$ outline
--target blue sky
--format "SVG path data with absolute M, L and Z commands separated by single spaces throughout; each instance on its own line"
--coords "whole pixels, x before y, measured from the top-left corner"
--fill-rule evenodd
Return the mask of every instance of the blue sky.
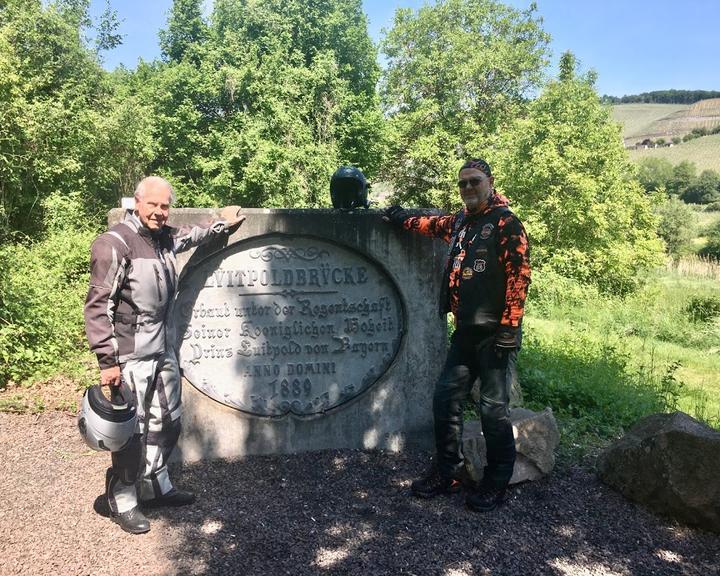
M 551 36 L 552 64 L 556 65 L 561 52 L 572 50 L 579 60 L 583 70 L 594 69 L 598 74 L 598 93 L 618 96 L 663 89 L 687 89 L 720 90 L 720 34 L 717 29 L 720 18 L 720 0 L 575 0 L 536 0 L 544 28 Z M 111 0 L 111 5 L 122 21 L 120 33 L 124 34 L 123 45 L 104 55 L 106 69 L 112 69 L 120 63 L 133 69 L 139 58 L 150 60 L 159 57 L 158 30 L 164 27 L 172 0 Z M 369 32 L 376 42 L 381 36 L 381 29 L 391 27 L 394 11 L 400 7 L 418 8 L 430 2 L 425 0 L 362 0 L 369 22 Z M 105 0 L 91 0 L 91 14 L 96 18 L 105 8 Z M 530 0 L 507 0 L 506 4 L 525 9 L 531 4 Z M 206 5 L 210 10 L 211 0 L 206 0 Z

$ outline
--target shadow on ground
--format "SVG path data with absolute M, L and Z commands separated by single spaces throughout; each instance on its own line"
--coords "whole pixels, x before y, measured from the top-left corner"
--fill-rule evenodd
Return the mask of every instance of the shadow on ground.
M 379 574 L 503 575 L 528 574 L 619 575 L 720 574 L 720 536 L 675 525 L 631 504 L 603 485 L 585 468 L 568 468 L 538 482 L 515 487 L 506 506 L 483 516 L 466 511 L 462 494 L 423 502 L 409 497 L 409 481 L 424 470 L 428 455 L 421 453 L 394 454 L 381 452 L 329 451 L 293 456 L 249 457 L 242 461 L 206 463 L 201 466 L 174 467 L 176 485 L 197 491 L 199 501 L 191 508 L 149 512 L 150 519 L 165 518 L 181 535 L 174 547 L 164 551 L 177 574 L 307 575 L 312 574 L 374 575 Z

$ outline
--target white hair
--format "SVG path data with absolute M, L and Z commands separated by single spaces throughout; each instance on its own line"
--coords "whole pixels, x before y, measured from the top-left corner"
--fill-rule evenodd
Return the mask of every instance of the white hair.
M 134 196 L 139 199 L 143 197 L 145 189 L 148 185 L 158 185 L 166 187 L 170 193 L 170 204 L 174 203 L 175 199 L 175 194 L 172 185 L 166 180 L 158 176 L 149 176 L 144 178 L 138 183 L 134 192 Z

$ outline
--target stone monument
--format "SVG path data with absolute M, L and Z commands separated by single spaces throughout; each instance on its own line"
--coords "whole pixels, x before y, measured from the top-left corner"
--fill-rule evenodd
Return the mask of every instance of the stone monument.
M 250 454 L 285 453 L 338 448 L 375 448 L 398 450 L 409 444 L 429 448 L 432 443 L 432 391 L 444 360 L 447 343 L 445 321 L 438 314 L 439 287 L 446 250 L 445 243 L 398 230 L 382 221 L 377 211 L 246 209 L 247 220 L 233 235 L 179 256 L 180 280 L 173 313 L 183 378 L 183 430 L 178 451 L 185 462 L 208 458 L 235 458 Z M 217 210 L 172 209 L 170 225 L 207 224 L 219 215 Z M 122 210 L 111 211 L 111 224 L 122 219 Z

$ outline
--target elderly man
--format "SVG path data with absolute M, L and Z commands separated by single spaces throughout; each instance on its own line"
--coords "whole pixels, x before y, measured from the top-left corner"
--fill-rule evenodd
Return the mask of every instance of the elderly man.
M 122 222 L 99 236 L 92 245 L 90 285 L 84 311 L 86 330 L 91 349 L 97 356 L 103 386 L 119 386 L 122 378 L 132 389 L 135 396 L 139 424 L 133 439 L 122 451 L 112 453 L 112 466 L 106 473 L 106 492 L 112 520 L 128 533 L 146 533 L 151 527 L 138 506 L 138 498 L 142 507 L 177 506 L 193 503 L 195 494 L 174 488 L 168 475 L 167 462 L 180 434 L 181 394 L 180 377 L 170 313 L 177 283 L 175 254 L 195 246 L 215 235 L 234 231 L 244 220 L 235 206 L 222 211 L 229 218 L 216 222 L 208 228 L 175 229 L 166 225 L 174 195 L 171 185 L 161 177 L 144 178 L 136 187 L 134 212 Z
M 479 380 L 481 422 L 487 448 L 487 461 L 481 486 L 469 494 L 465 501 L 470 509 L 481 512 L 493 510 L 503 501 L 506 488 L 512 475 L 516 453 L 512 428 L 509 418 L 511 371 L 519 345 L 524 304 L 530 280 L 529 253 L 526 233 L 520 221 L 509 209 L 507 199 L 495 191 L 490 166 L 483 159 L 471 159 L 464 163 L 459 172 L 458 187 L 465 208 L 452 216 L 411 217 L 399 205 L 386 209 L 385 219 L 406 229 L 442 239 L 450 244 L 440 304 L 441 314 L 453 311 L 456 327 L 444 367 L 435 389 L 433 405 L 436 459 L 428 474 L 411 485 L 414 496 L 427 498 L 460 490 L 463 473 L 462 437 L 464 404 L 475 381 Z

